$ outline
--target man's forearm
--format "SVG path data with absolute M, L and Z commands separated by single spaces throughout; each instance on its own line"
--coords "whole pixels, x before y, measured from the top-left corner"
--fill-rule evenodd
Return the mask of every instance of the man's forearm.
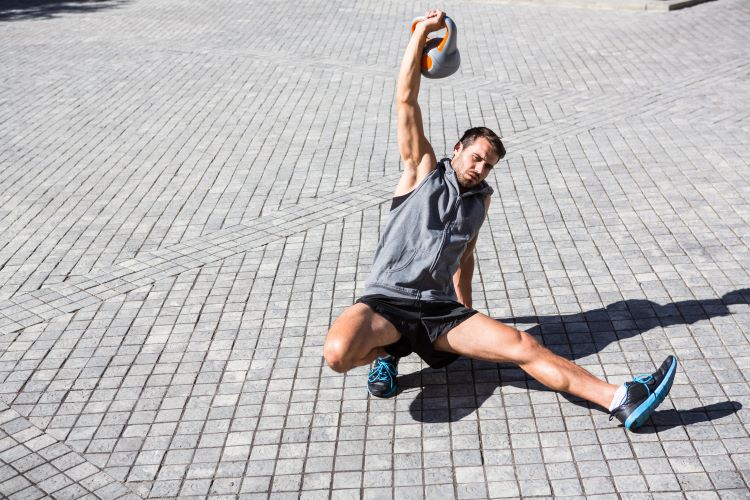
M 462 260 L 458 270 L 456 272 L 453 277 L 455 290 L 457 295 L 458 302 L 459 302 L 470 308 L 472 307 L 472 280 L 474 268 L 474 258 L 473 257 Z
M 415 28 L 405 52 L 400 67 L 396 95 L 397 102 L 416 102 L 419 91 L 421 78 L 421 60 L 426 38 L 426 31 L 423 25 L 419 22 Z

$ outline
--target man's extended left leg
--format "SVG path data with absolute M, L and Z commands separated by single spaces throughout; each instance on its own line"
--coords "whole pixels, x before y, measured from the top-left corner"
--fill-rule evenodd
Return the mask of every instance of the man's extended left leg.
M 575 395 L 608 409 L 613 417 L 617 417 L 629 430 L 641 426 L 666 396 L 670 389 L 675 376 L 677 363 L 672 355 L 651 375 L 639 376 L 619 387 L 599 379 L 587 371 L 568 360 L 555 354 L 540 344 L 530 335 L 478 313 L 438 338 L 433 345 L 435 349 L 451 352 L 475 359 L 497 362 L 510 362 L 516 364 L 535 379 L 551 389 Z
M 575 395 L 608 409 L 618 386 L 602 381 L 581 367 L 566 359 L 555 354 L 537 342 L 531 335 L 501 323 L 479 312 L 437 339 L 434 344 L 435 349 L 451 352 L 475 359 L 494 362 L 509 362 L 517 365 L 532 377 L 550 389 Z

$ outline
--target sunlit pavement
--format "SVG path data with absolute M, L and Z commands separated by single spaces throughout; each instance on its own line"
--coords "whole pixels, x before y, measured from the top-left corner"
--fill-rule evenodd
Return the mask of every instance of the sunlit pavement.
M 426 133 L 439 155 L 448 155 L 464 128 L 486 124 L 504 136 L 509 153 L 488 179 L 496 193 L 478 245 L 473 304 L 480 311 L 533 333 L 549 347 L 615 384 L 651 370 L 672 352 L 681 363 L 671 394 L 639 433 L 629 433 L 599 408 L 546 391 L 513 366 L 460 360 L 445 370 L 431 370 L 413 355 L 401 361 L 400 394 L 389 400 L 370 399 L 365 388 L 367 367 L 336 375 L 322 360 L 322 344 L 329 324 L 361 292 L 400 171 L 393 104 L 396 73 L 412 17 L 421 14 L 425 4 L 390 0 L 346 2 L 120 0 L 0 8 L 0 496 L 15 498 L 223 497 L 264 498 L 481 498 L 583 495 L 619 498 L 747 498 L 750 479 L 750 50 L 750 4 L 742 0 L 720 0 L 669 13 L 603 11 L 486 1 L 453 1 L 442 6 L 457 22 L 462 69 L 449 79 L 422 82 L 421 100 Z

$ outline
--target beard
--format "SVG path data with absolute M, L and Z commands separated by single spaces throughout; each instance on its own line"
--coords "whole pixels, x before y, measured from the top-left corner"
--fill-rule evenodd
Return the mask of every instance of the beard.
M 481 181 L 482 180 L 471 181 L 473 180 L 465 178 L 462 174 L 457 173 L 456 176 L 458 183 L 463 187 L 469 189 L 477 186 Z
M 457 180 L 460 186 L 466 189 L 469 189 L 475 187 L 481 183 L 481 179 L 473 180 L 469 177 L 464 174 L 463 162 L 459 160 L 458 162 L 452 163 Z

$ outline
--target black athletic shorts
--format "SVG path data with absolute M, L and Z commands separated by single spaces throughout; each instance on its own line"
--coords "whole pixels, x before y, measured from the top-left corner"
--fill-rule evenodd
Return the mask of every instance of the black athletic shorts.
M 396 343 L 383 347 L 390 354 L 397 357 L 404 357 L 415 351 L 431 368 L 438 368 L 443 367 L 458 359 L 459 355 L 443 351 L 433 350 L 433 342 L 438 338 L 478 312 L 455 301 L 424 301 L 412 299 L 395 298 L 377 294 L 361 296 L 356 302 L 365 304 L 389 321 L 401 334 L 401 338 Z

